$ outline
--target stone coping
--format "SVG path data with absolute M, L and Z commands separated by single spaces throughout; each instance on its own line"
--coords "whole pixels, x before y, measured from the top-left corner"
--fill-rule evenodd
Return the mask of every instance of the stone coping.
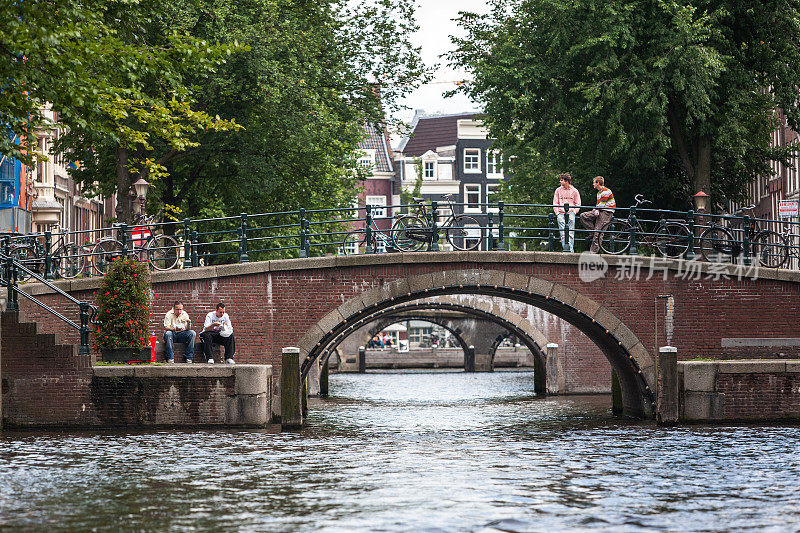
M 713 370 L 718 374 L 762 374 L 785 373 L 800 373 L 800 360 L 753 359 L 751 360 L 730 360 L 708 361 L 678 361 L 678 367 L 679 371 Z
M 210 279 L 261 273 L 300 270 L 330 269 L 365 265 L 443 263 L 470 263 L 491 265 L 495 263 L 566 264 L 578 265 L 581 254 L 573 253 L 533 251 L 528 252 L 516 251 L 499 252 L 495 251 L 455 251 L 451 252 L 428 252 L 396 253 L 350 256 L 330 256 L 311 258 L 288 259 L 172 270 L 152 273 L 152 283 L 158 283 Z M 739 272 L 745 278 L 751 278 L 756 272 L 759 279 L 800 282 L 800 271 L 749 267 L 753 270 L 747 274 L 748 267 L 728 264 L 707 263 L 698 261 L 692 264 L 697 267 L 698 274 L 723 275 L 736 277 Z M 637 256 L 604 254 L 600 256 L 610 267 L 622 265 L 648 268 L 652 262 L 658 269 L 685 272 L 685 260 Z M 98 289 L 102 281 L 101 277 L 59 281 L 54 284 L 66 292 Z M 52 289 L 40 283 L 31 283 L 20 286 L 29 294 L 34 295 L 54 293 Z
M 236 395 L 261 395 L 269 393 L 271 385 L 272 365 L 243 364 L 239 365 L 211 365 L 202 363 L 188 364 L 179 364 L 147 365 L 96 365 L 92 367 L 93 378 L 108 379 L 131 377 L 146 379 L 181 378 L 208 378 L 208 379 L 233 377 Z

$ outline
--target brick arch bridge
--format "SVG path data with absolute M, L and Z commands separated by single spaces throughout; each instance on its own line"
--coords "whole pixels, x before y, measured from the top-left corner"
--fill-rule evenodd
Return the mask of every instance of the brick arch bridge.
M 686 276 L 685 262 L 644 258 L 604 256 L 609 268 L 604 277 L 588 283 L 580 280 L 577 254 L 538 252 L 422 252 L 418 253 L 309 258 L 200 268 L 153 273 L 153 331 L 161 331 L 161 320 L 174 299 L 181 299 L 196 325 L 218 300 L 226 301 L 234 323 L 239 361 L 272 364 L 277 383 L 282 347 L 300 346 L 305 371 L 331 341 L 344 334 L 353 322 L 392 306 L 438 295 L 479 294 L 506 298 L 539 307 L 573 324 L 598 345 L 616 371 L 622 388 L 625 411 L 635 415 L 651 415 L 655 378 L 654 351 L 664 343 L 664 306 L 659 307 L 659 296 L 672 295 L 674 312 L 669 343 L 677 347 L 681 358 L 743 358 L 798 355 L 798 347 L 775 338 L 791 337 L 800 329 L 800 272 L 759 270 L 757 279 L 736 279 L 737 267 L 696 263 L 698 277 Z M 48 314 L 21 300 L 26 318 L 39 321 L 43 329 L 61 333 L 66 340 L 77 343 L 77 335 Z M 100 282 L 97 278 L 58 282 L 78 299 L 93 301 Z M 77 310 L 45 287 L 31 284 L 27 290 L 74 319 Z M 90 374 L 88 356 L 78 356 L 73 366 L 77 369 L 69 386 L 83 387 Z M 772 338 L 772 343 L 752 344 L 753 338 Z M 640 279 L 625 279 L 635 270 Z M 659 322 L 661 331 L 657 339 L 655 335 Z
M 357 346 L 364 345 L 382 329 L 392 324 L 411 319 L 424 320 L 441 325 L 454 333 L 462 349 L 466 349 L 468 342 L 464 340 L 461 332 L 454 332 L 448 323 L 427 314 L 418 314 L 423 311 L 444 311 L 467 317 L 471 317 L 489 321 L 506 330 L 509 335 L 515 335 L 534 357 L 537 371 L 544 372 L 545 364 L 545 347 L 548 342 L 544 333 L 518 314 L 486 302 L 462 303 L 455 299 L 444 298 L 435 300 L 422 300 L 390 307 L 356 324 L 351 337 L 339 338 L 324 348 L 321 357 L 324 361 L 344 342 L 361 332 L 364 334 L 354 339 Z M 489 355 L 493 358 L 498 344 L 502 339 L 492 339 Z M 365 330 L 363 325 L 375 324 Z

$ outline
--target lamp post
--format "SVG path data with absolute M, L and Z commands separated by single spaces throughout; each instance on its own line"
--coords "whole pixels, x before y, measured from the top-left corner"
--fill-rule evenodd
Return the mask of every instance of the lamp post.
M 707 213 L 709 205 L 709 195 L 701 190 L 694 195 L 693 196 L 694 205 L 696 211 L 700 213 Z
M 140 205 L 140 213 L 143 217 L 146 212 L 146 199 L 148 191 L 150 185 L 147 181 L 142 178 L 133 183 L 133 186 Z

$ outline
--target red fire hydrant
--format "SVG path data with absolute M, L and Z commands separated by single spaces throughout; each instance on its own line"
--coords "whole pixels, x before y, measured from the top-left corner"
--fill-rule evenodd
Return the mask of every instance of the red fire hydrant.
M 151 362 L 155 363 L 156 361 L 156 354 L 155 349 L 157 342 L 157 338 L 155 335 L 151 334 L 149 338 L 151 349 Z

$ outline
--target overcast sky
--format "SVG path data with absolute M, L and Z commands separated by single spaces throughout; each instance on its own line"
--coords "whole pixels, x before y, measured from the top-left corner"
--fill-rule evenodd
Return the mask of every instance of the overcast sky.
M 401 112 L 395 116 L 409 123 L 414 114 L 414 109 L 423 109 L 429 113 L 437 112 L 450 113 L 478 110 L 478 106 L 461 94 L 447 99 L 443 97 L 443 93 L 454 88 L 454 81 L 464 78 L 465 74 L 462 70 L 455 70 L 446 67 L 446 61 L 439 56 L 454 49 L 450 39 L 451 35 L 463 35 L 455 21 L 459 11 L 466 11 L 483 13 L 488 11 L 484 0 L 417 0 L 416 18 L 420 28 L 413 40 L 416 45 L 421 46 L 423 59 L 428 66 L 440 63 L 440 67 L 435 73 L 432 82 L 421 87 L 399 102 L 411 108 Z

